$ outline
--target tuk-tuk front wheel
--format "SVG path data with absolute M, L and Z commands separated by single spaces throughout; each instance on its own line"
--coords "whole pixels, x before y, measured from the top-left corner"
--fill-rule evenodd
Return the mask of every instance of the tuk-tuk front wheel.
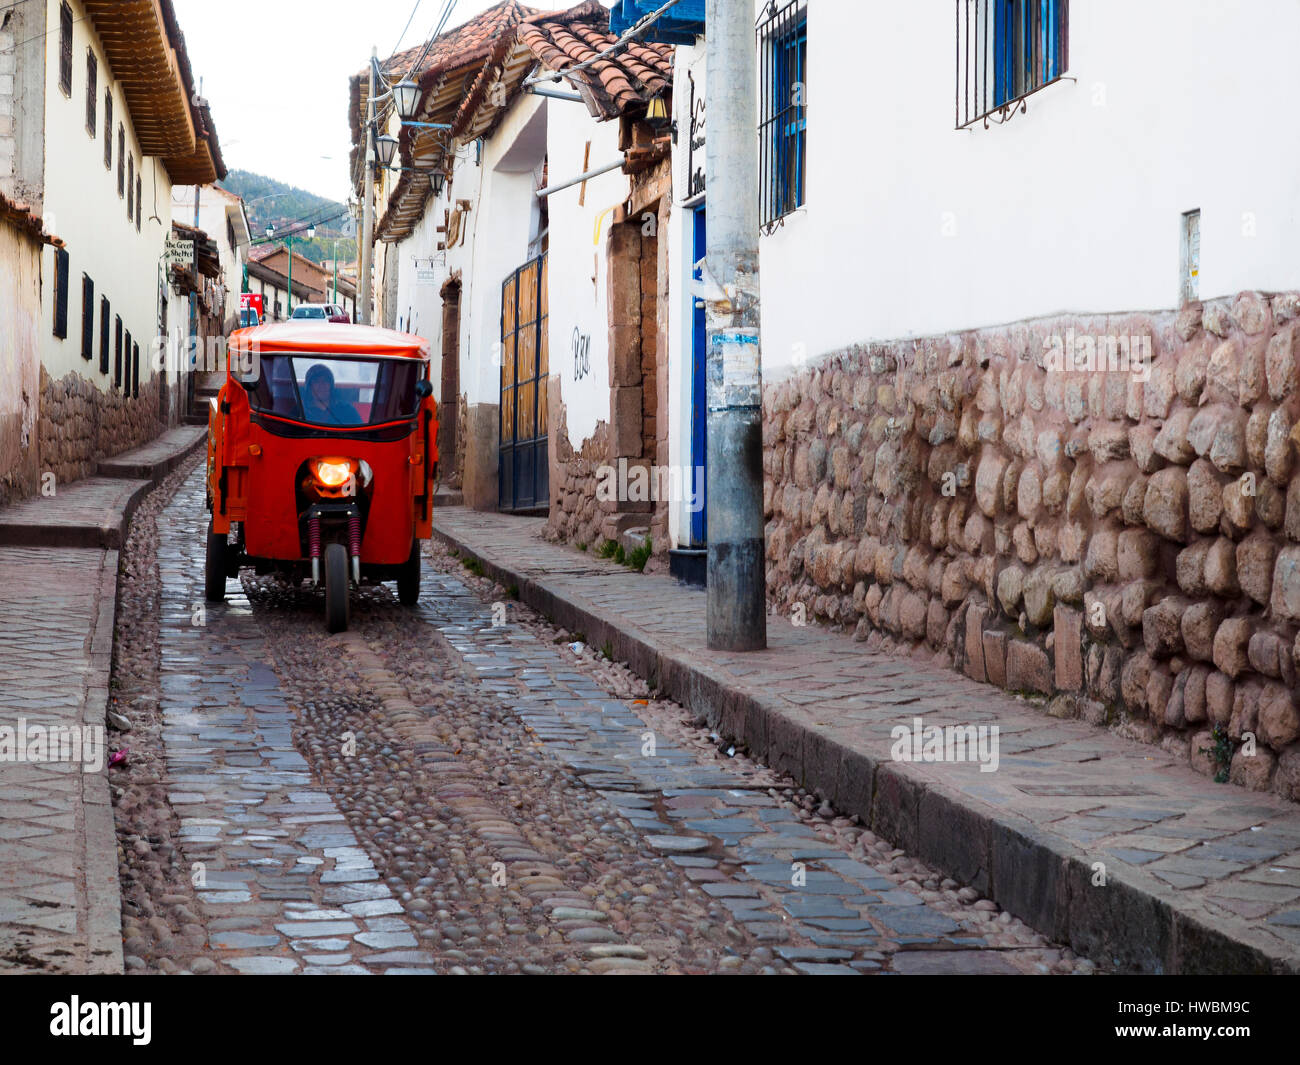
M 220 602 L 224 600 L 228 569 L 228 557 L 229 547 L 226 535 L 214 533 L 210 519 L 206 539 L 205 578 L 205 597 L 208 602 Z
M 420 542 L 417 538 L 413 544 L 409 559 L 403 566 L 397 580 L 398 596 L 400 604 L 407 606 L 415 606 L 418 602 L 420 589 L 421 571 L 421 561 Z
M 337 542 L 326 545 L 324 555 L 325 585 L 325 600 L 327 629 L 331 634 L 348 630 L 350 612 L 349 561 L 345 547 Z

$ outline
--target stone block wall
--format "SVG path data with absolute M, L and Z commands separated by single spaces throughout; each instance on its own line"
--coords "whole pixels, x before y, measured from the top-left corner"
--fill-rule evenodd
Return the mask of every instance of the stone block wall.
M 610 526 L 610 520 L 616 516 L 616 504 L 597 500 L 598 469 L 610 462 L 610 435 L 608 423 L 600 421 L 591 437 L 582 442 L 581 450 L 575 450 L 570 442 L 567 424 L 567 412 L 562 400 L 559 376 L 555 375 L 548 379 L 549 420 L 550 508 L 544 534 L 549 540 L 592 546 L 617 535 L 617 529 Z
M 919 651 L 1000 688 L 1044 696 L 1051 713 L 1076 715 L 1181 753 L 1202 772 L 1300 801 L 1300 721 L 1295 684 L 1300 657 L 1300 369 L 1300 294 L 1244 295 L 1161 315 L 1066 317 L 951 335 L 852 348 L 764 388 L 764 467 L 769 596 L 780 609 L 850 629 L 871 647 Z M 1231 763 L 1215 759 L 1215 725 L 1231 738 Z
M 165 428 L 159 417 L 158 376 L 142 383 L 138 398 L 128 398 L 121 390 L 100 390 L 91 382 L 74 373 L 55 380 L 42 367 L 40 378 L 39 457 L 41 473 L 52 472 L 58 485 L 92 475 L 97 460 L 116 455 L 151 441 Z

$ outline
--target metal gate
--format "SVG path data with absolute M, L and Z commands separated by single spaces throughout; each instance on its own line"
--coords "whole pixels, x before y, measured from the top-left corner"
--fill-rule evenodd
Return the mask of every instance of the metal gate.
M 549 372 L 547 328 L 547 258 L 545 252 L 517 270 L 503 283 L 501 321 L 501 366 L 499 472 L 499 508 L 504 511 L 546 510 L 549 506 L 549 476 L 547 438 L 547 407 L 545 387 Z

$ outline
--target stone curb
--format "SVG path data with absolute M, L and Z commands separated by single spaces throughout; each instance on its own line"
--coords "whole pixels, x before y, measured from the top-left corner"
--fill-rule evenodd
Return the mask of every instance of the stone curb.
M 116 551 L 122 547 L 132 515 L 142 499 L 171 472 L 196 451 L 206 446 L 206 432 L 185 443 L 178 449 L 158 460 L 141 463 L 109 461 L 101 464 L 96 476 L 109 480 L 135 481 L 139 482 L 121 504 L 120 511 L 100 515 L 96 520 L 80 523 L 46 524 L 36 521 L 8 521 L 0 509 L 0 546 L 74 548 L 97 548 Z M 58 498 L 74 498 L 78 486 L 88 482 L 71 482 Z
M 1210 925 L 1211 920 L 1139 868 L 1116 863 L 1107 866 L 1105 894 L 1092 888 L 1093 864 L 1067 841 L 1016 815 L 989 806 L 948 786 L 912 765 L 893 762 L 886 751 L 847 747 L 820 732 L 811 717 L 735 687 L 687 654 L 663 645 L 623 616 L 609 612 L 491 557 L 439 526 L 435 512 L 434 535 L 466 556 L 478 559 L 486 576 L 504 586 L 517 585 L 520 600 L 560 627 L 585 632 L 589 646 L 612 645 L 614 656 L 673 700 L 706 717 L 713 728 L 745 744 L 754 756 L 825 796 L 846 815 L 857 814 L 865 826 L 949 876 L 971 886 L 1048 937 L 1068 944 L 1078 953 L 1126 971 L 1175 974 L 1241 974 L 1300 973 L 1300 958 L 1282 955 L 1247 929 Z

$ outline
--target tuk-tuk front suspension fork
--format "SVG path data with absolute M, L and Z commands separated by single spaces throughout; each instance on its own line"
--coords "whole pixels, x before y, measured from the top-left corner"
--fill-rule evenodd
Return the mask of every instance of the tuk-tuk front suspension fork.
M 317 586 L 320 582 L 321 542 L 320 516 L 311 516 L 308 523 L 308 528 L 312 574 L 312 585 Z
M 361 547 L 361 522 L 359 514 L 351 514 L 349 518 L 348 530 L 349 534 L 349 541 L 353 578 L 355 584 L 359 585 L 361 580 L 361 563 L 360 559 Z

